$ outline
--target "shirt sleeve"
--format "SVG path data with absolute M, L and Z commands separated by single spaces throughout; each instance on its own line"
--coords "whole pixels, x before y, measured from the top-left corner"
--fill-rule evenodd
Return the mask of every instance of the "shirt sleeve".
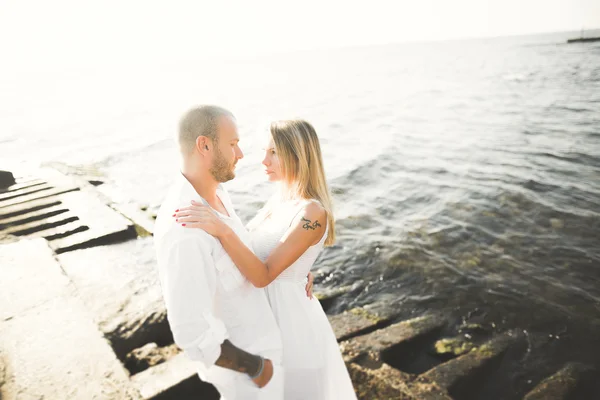
M 224 323 L 213 315 L 213 301 L 216 290 L 217 281 L 216 272 L 209 245 L 203 241 L 201 237 L 187 237 L 170 244 L 159 257 L 160 280 L 167 311 L 167 316 L 175 342 L 192 360 L 201 363 L 206 369 L 214 364 L 221 354 L 221 345 L 228 336 Z

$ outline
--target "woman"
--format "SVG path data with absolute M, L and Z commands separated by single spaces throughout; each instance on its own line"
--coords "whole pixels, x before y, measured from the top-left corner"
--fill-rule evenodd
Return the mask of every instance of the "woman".
M 306 296 L 304 289 L 307 275 L 324 246 L 333 245 L 335 238 L 335 228 L 330 194 L 325 177 L 319 141 L 314 129 L 308 122 L 301 120 L 272 122 L 270 130 L 271 135 L 263 162 L 269 181 L 279 183 L 279 190 L 248 225 L 253 238 L 252 245 L 255 253 L 245 246 L 235 233 L 206 206 L 196 203 L 175 213 L 177 221 L 191 228 L 200 228 L 219 239 L 227 252 L 244 276 L 257 287 L 265 287 L 268 298 L 281 331 L 283 340 L 283 363 L 285 370 L 285 400 L 347 400 L 356 399 L 352 384 L 340 353 L 337 341 L 327 318 L 319 302 Z

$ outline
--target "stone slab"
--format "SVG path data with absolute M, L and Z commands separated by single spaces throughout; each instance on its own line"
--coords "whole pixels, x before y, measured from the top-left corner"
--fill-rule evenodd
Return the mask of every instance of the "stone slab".
M 2 193 L 12 192 L 28 188 L 32 188 L 36 186 L 45 185 L 47 184 L 47 182 L 43 180 L 37 179 L 31 179 L 33 180 L 20 181 L 10 186 L 4 188 L 0 188 L 0 193 L 4 194 Z
M 27 214 L 33 212 L 60 205 L 61 203 L 60 199 L 55 197 L 54 198 L 44 198 L 39 200 L 31 201 L 25 205 L 19 204 L 7 207 L 0 207 L 0 218 L 6 219 L 13 217 Z
M 4 228 L 4 233 L 19 236 L 25 236 L 31 233 L 39 232 L 76 221 L 79 218 L 68 212 L 58 214 L 49 216 L 43 219 L 27 222 L 21 225 L 17 225 L 9 226 Z
M 104 239 L 109 240 L 112 238 L 121 239 L 134 238 L 136 235 L 131 222 L 121 215 L 113 210 L 98 198 L 83 191 L 64 194 L 60 198 L 63 206 L 69 209 L 71 214 L 76 215 L 80 220 L 82 225 L 88 226 L 90 229 L 86 231 L 49 242 L 52 249 L 59 253 L 85 247 L 90 245 L 102 243 Z
M 48 248 L 43 239 L 24 240 L 0 247 L 2 258 L 0 289 L 4 315 L 11 314 L 0 321 L 0 357 L 5 370 L 3 380 L 0 384 L 2 400 L 27 399 L 139 399 L 140 395 L 130 383 L 127 374 L 116 358 L 109 345 L 93 322 L 91 317 Z
M 399 371 L 384 364 L 380 368 L 373 370 L 350 362 L 347 366 L 356 393 L 359 400 L 386 399 L 409 400 L 420 400 L 421 398 L 416 396 L 406 383 L 410 381 L 406 375 Z M 448 396 L 443 400 L 451 400 Z
M 131 377 L 131 381 L 142 395 L 143 399 L 150 399 L 166 391 L 170 388 L 192 377 L 197 374 L 193 364 L 184 353 L 180 353 L 166 362 L 147 369 Z
M 125 366 L 129 371 L 133 375 L 152 367 L 165 362 L 169 360 L 181 352 L 180 348 L 174 343 L 170 345 L 162 347 L 158 347 L 156 343 L 149 343 L 126 354 Z
M 0 212 L 4 214 L 4 209 L 10 207 L 19 205 L 23 208 L 28 208 L 30 202 L 42 199 L 46 199 L 66 193 L 79 190 L 79 188 L 74 186 L 63 186 L 61 187 L 54 187 L 50 189 L 39 192 L 29 194 L 9 199 L 4 201 L 0 201 Z
M 42 185 L 29 186 L 19 189 L 12 189 L 6 192 L 0 193 L 0 202 L 6 201 L 11 199 L 33 194 L 38 192 L 41 196 L 45 193 L 43 192 L 53 189 L 52 185 L 46 184 L 40 184 Z
M 422 375 L 422 376 L 430 381 L 436 382 L 439 386 L 447 389 L 451 388 L 458 380 L 468 378 L 468 376 L 473 375 L 475 371 L 483 367 L 491 361 L 501 356 L 508 347 L 516 342 L 520 336 L 515 333 L 509 331 L 496 337 L 484 344 L 457 358 L 453 359 L 434 368 Z
M 131 351 L 152 342 L 162 346 L 172 343 L 172 338 L 168 324 L 157 271 L 153 241 L 150 236 L 113 245 L 96 247 L 59 254 L 58 259 L 69 278 L 73 281 L 87 307 L 92 311 L 100 329 L 112 343 L 115 350 L 122 359 Z
M 12 318 L 34 307 L 42 304 L 64 293 L 69 287 L 69 279 L 63 274 L 45 240 L 39 239 L 35 240 L 23 240 L 12 243 L 0 245 L 0 278 L 0 321 Z
M 26 213 L 19 215 L 8 217 L 0 217 L 0 229 L 11 226 L 23 225 L 30 222 L 43 220 L 49 217 L 63 213 L 68 211 L 67 209 L 59 204 L 60 205 L 52 206 L 47 208 L 36 210 Z
M 57 226 L 37 232 L 32 233 L 27 235 L 28 238 L 36 238 L 40 237 L 50 241 L 62 238 L 77 233 L 89 230 L 89 227 L 81 224 L 80 220 L 76 220 L 65 224 Z
M 388 323 L 391 319 L 387 318 L 382 318 L 370 313 L 362 308 L 356 308 L 340 314 L 328 316 L 329 321 L 333 329 L 338 341 L 346 340 L 356 336 L 364 334 Z
M 594 372 L 593 368 L 583 364 L 577 363 L 568 363 L 561 369 L 551 376 L 545 379 L 540 383 L 524 397 L 524 400 L 567 400 L 578 385 L 580 381 Z
M 353 338 L 341 344 L 342 352 L 346 361 L 352 361 L 367 355 L 375 361 L 380 359 L 380 353 L 385 350 L 391 347 L 401 343 L 429 333 L 444 326 L 445 320 L 438 315 L 432 314 L 400 322 L 364 335 Z

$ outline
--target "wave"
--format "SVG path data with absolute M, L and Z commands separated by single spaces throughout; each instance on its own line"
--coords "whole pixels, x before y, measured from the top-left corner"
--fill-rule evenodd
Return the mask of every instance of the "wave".
M 148 153 L 161 152 L 174 146 L 174 142 L 172 138 L 168 138 L 155 141 L 155 142 L 144 144 L 133 149 L 130 148 L 124 151 L 119 152 L 115 152 L 103 159 L 96 162 L 95 165 L 99 166 L 106 167 L 119 163 L 126 159 Z
M 589 108 L 577 107 L 560 105 L 552 105 L 547 108 L 552 111 L 565 111 L 577 113 L 597 112 L 597 110 L 594 110 Z
M 597 167 L 600 168 L 600 157 L 594 156 L 589 154 L 578 152 L 568 152 L 559 154 L 546 152 L 529 152 L 525 154 L 553 159 L 577 164 L 587 166 Z

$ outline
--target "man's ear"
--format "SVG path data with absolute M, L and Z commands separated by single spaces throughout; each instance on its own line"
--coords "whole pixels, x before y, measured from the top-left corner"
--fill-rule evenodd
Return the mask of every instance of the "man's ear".
M 211 144 L 209 138 L 205 136 L 198 136 L 196 140 L 196 147 L 198 151 L 202 154 L 209 150 L 209 146 L 213 145 Z

